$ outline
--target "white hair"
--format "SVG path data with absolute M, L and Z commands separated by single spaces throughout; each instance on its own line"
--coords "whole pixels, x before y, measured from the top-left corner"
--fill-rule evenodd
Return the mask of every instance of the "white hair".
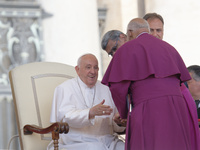
M 91 55 L 95 57 L 95 58 L 97 57 L 93 54 L 91 53 L 87 53 L 82 55 L 78 58 L 77 65 L 79 68 L 83 57 L 89 55 Z

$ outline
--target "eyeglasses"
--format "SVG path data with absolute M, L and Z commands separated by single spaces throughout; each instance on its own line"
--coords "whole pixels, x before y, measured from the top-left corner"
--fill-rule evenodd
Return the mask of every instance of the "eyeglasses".
M 109 56 L 113 56 L 114 54 L 114 52 L 116 52 L 118 45 L 118 39 L 119 39 L 118 37 L 115 45 L 116 46 L 113 46 L 111 50 L 108 54 Z

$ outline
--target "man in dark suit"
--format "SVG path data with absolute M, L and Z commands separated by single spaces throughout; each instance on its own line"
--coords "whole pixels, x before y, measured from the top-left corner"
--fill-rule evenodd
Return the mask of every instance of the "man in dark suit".
M 192 96 L 195 101 L 197 109 L 198 119 L 200 119 L 200 66 L 196 65 L 192 65 L 187 68 L 190 74 L 192 79 L 188 81 L 187 82 L 189 90 Z

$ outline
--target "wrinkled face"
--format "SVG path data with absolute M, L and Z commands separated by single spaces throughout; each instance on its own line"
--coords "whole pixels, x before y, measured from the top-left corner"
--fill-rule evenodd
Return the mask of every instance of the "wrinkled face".
M 187 82 L 189 90 L 191 94 L 194 99 L 197 99 L 197 96 L 199 99 L 200 95 L 199 96 L 200 92 L 200 81 L 196 81 L 192 78 L 192 79 L 188 81 Z M 191 74 L 190 72 L 191 78 L 192 76 L 192 72 Z
M 126 35 L 122 34 L 121 34 L 117 41 L 109 40 L 108 43 L 106 47 L 106 52 L 109 54 L 107 55 L 113 56 L 118 48 L 122 46 L 127 40 L 127 39 Z
M 75 67 L 77 73 L 80 78 L 87 86 L 91 88 L 92 87 L 96 84 L 98 76 L 98 70 L 99 70 L 97 58 L 92 55 L 86 55 L 84 56 L 83 56 L 80 62 L 80 65 Z
M 151 18 L 146 21 L 149 23 L 150 29 L 150 34 L 162 40 L 163 38 L 163 33 L 164 35 L 163 29 L 164 31 L 163 27 L 163 23 L 159 20 L 161 19 L 156 18 L 152 18 L 151 20 Z

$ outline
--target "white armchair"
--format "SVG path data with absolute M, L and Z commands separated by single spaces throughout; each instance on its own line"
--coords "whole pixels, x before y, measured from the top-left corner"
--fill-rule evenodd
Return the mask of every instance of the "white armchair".
M 57 150 L 58 148 L 58 143 L 59 133 L 67 133 L 69 129 L 68 123 L 55 123 L 51 125 L 49 120 L 50 120 L 51 105 L 53 97 L 55 87 L 65 81 L 76 76 L 76 73 L 74 67 L 67 65 L 59 63 L 49 62 L 36 62 L 34 63 L 27 64 L 20 66 L 16 67 L 9 72 L 9 77 L 11 85 L 13 100 L 14 100 L 17 123 L 20 140 L 20 145 L 22 150 L 33 150 L 37 149 L 44 150 L 52 139 L 54 140 L 54 149 Z

